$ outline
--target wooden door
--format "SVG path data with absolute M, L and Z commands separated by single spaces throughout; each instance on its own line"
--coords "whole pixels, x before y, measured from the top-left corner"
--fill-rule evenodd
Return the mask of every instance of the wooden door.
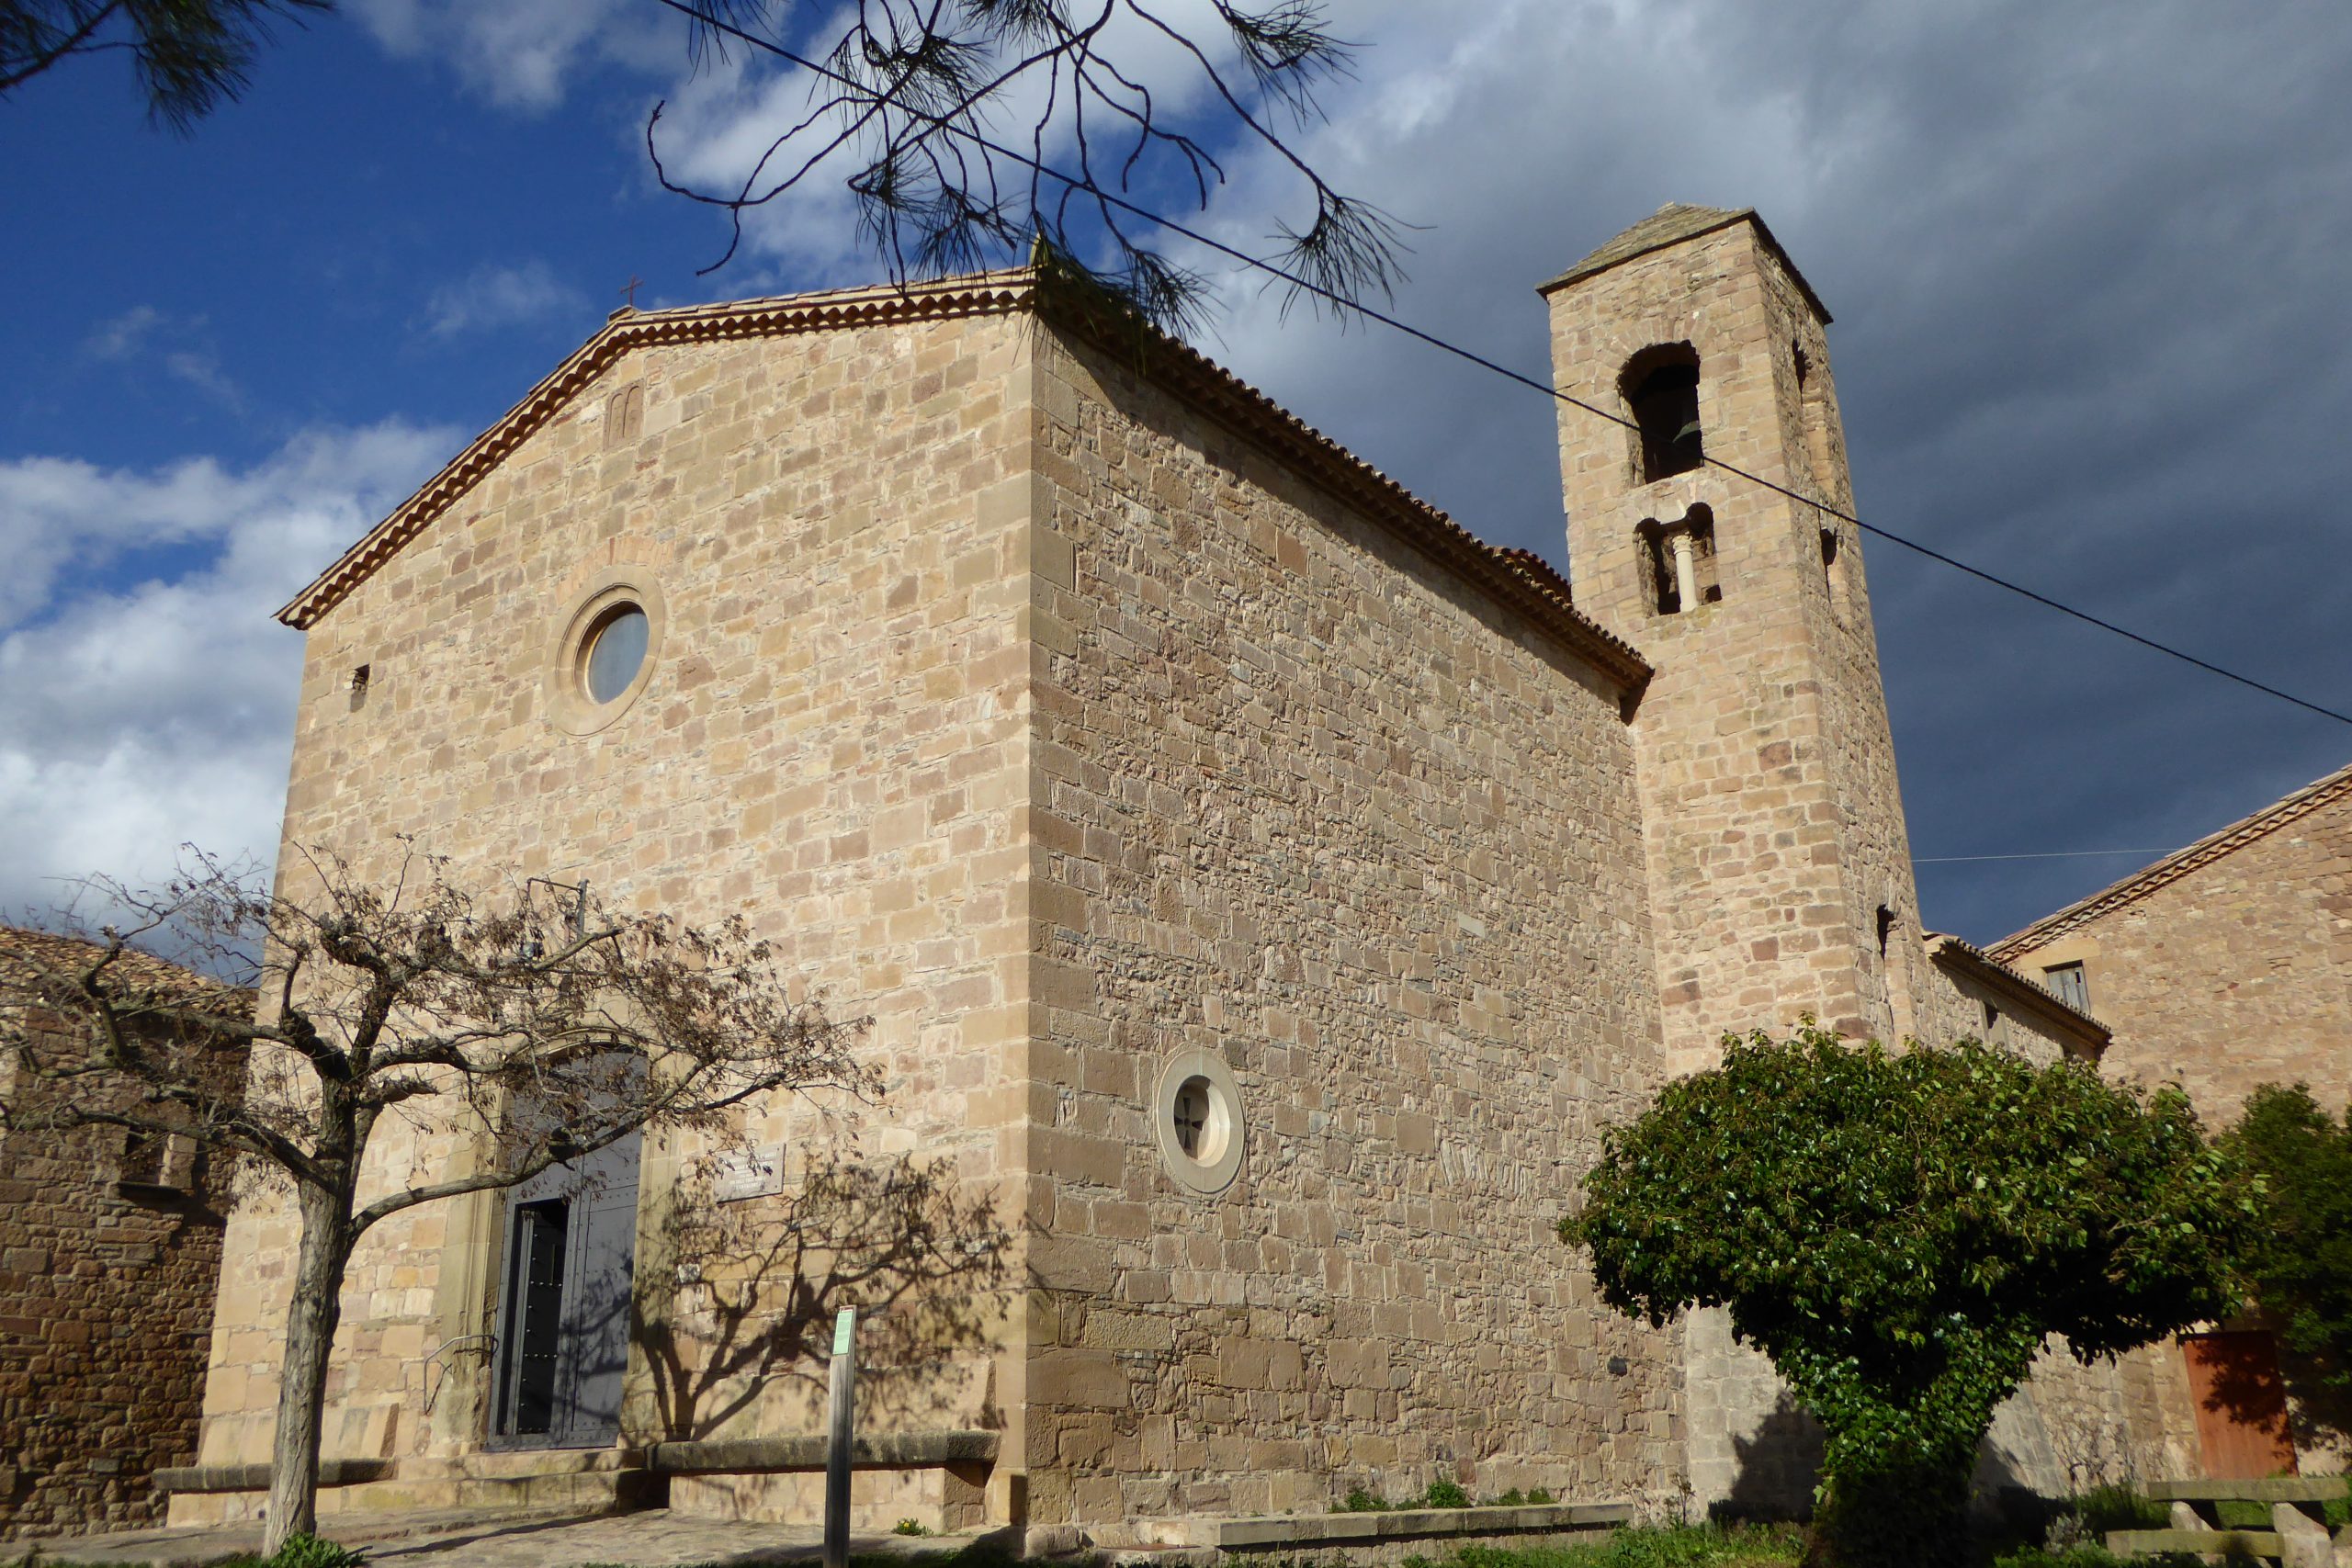
M 592 1156 L 546 1172 L 510 1191 L 497 1359 L 497 1404 L 492 1436 L 521 1445 L 561 1447 L 603 1446 L 616 1438 L 628 1350 L 639 1186 L 639 1134 L 632 1134 Z
M 600 1149 L 546 1170 L 508 1190 L 490 1438 L 496 1447 L 591 1447 L 610 1444 L 618 1435 L 623 1387 L 629 1350 L 641 1136 L 633 1132 Z M 591 1089 L 590 1105 L 610 1103 L 605 1094 L 635 1096 L 646 1070 L 641 1056 L 604 1051 L 553 1064 L 552 1072 L 575 1071 Z M 508 1117 L 543 1135 L 553 1115 L 544 1098 L 524 1094 L 508 1107 Z
M 584 1179 L 571 1205 L 559 1384 L 560 1398 L 553 1441 L 562 1446 L 602 1446 L 618 1436 L 623 1382 L 630 1339 L 630 1314 L 638 1213 L 639 1135 L 635 1134 L 580 1163 Z
M 2195 1407 L 2206 1476 L 2217 1479 L 2256 1479 L 2298 1472 L 2288 1419 L 2286 1393 L 2278 1367 L 2272 1335 L 2264 1331 L 2229 1331 L 2183 1337 L 2181 1342 Z

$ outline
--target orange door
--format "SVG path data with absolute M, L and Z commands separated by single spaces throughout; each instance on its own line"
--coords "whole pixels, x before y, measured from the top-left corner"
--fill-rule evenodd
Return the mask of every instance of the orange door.
M 2278 1368 L 2272 1336 L 2259 1330 L 2184 1336 L 2181 1339 L 2197 1418 L 2206 1475 L 2217 1479 L 2249 1479 L 2296 1473 L 2296 1457 L 2288 1424 L 2286 1393 Z

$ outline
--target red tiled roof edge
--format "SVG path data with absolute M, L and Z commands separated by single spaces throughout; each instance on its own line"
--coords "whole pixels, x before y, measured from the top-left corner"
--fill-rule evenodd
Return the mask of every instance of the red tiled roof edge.
M 1991 945 L 1988 953 L 2005 962 L 2019 957 L 2141 898 L 2352 793 L 2352 765 L 2348 765 L 2265 807 Z
M 1575 609 L 1566 581 L 1532 553 L 1493 547 L 1190 346 L 1127 320 L 1112 325 L 1073 288 L 1045 287 L 1038 272 L 1022 269 L 922 284 L 865 288 L 656 311 L 619 312 L 447 465 L 277 613 L 279 621 L 306 630 L 452 505 L 631 347 L 762 336 L 897 321 L 1032 311 L 1116 348 L 1145 347 L 1143 372 L 1297 468 L 1319 485 L 1398 531 L 1501 601 L 1526 614 L 1616 685 L 1627 701 L 1637 695 L 1653 671 L 1638 652 Z
M 2075 1008 L 2017 969 L 1960 938 L 1945 933 L 1922 933 L 1932 961 L 1942 966 L 1962 972 L 2076 1043 L 2095 1060 L 2111 1040 L 2111 1030 L 2093 1016 Z

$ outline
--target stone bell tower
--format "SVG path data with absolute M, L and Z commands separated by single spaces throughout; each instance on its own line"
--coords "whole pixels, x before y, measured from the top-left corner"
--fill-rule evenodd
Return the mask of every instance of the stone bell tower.
M 1925 980 L 1909 854 L 1856 530 L 1833 513 L 1854 510 L 1820 301 L 1754 211 L 1666 206 L 1545 286 L 1556 386 L 1628 422 L 1620 427 L 1564 401 L 1558 414 L 1571 577 L 1577 607 L 1639 648 L 1658 670 L 1635 720 L 1669 1070 L 1707 1066 L 1724 1031 L 1786 1027 L 1805 1012 L 1849 1035 L 1898 1036 L 1914 1026 L 1909 1001 Z M 1796 500 L 1717 465 L 1727 464 L 1807 499 Z
M 1712 1066 L 1724 1032 L 1787 1028 L 1807 1012 L 1848 1036 L 1899 1037 L 1916 1028 L 1912 1004 L 1928 979 L 1859 540 L 1827 508 L 1854 510 L 1824 330 L 1830 316 L 1756 213 L 1669 204 L 1544 286 L 1559 390 L 1627 422 L 1623 427 L 1564 401 L 1558 413 L 1571 579 L 1577 606 L 1640 649 L 1657 670 L 1634 722 L 1668 1074 Z M 1818 1440 L 1760 1356 L 1736 1346 L 1721 1312 L 1693 1313 L 1685 1329 L 1685 1414 L 1691 1486 L 1701 1504 L 1800 1506 L 1810 1489 Z

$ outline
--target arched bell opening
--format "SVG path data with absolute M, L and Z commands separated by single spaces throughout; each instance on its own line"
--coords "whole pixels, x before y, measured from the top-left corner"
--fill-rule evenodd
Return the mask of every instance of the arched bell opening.
M 1700 358 L 1688 342 L 1650 346 L 1632 356 L 1620 375 L 1619 389 L 1634 428 L 1639 482 L 1648 483 L 1698 468 L 1705 458 L 1699 408 Z

